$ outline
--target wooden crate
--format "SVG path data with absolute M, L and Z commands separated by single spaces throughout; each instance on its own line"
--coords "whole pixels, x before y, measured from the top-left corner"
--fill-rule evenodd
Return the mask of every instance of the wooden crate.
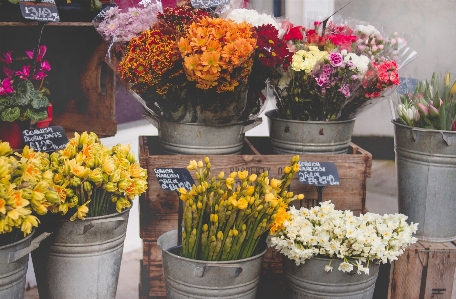
M 140 236 L 143 241 L 143 258 L 141 266 L 141 276 L 140 293 L 141 298 L 165 298 L 166 293 L 161 264 L 161 253 L 156 243 L 158 237 L 166 232 L 177 228 L 178 197 L 176 193 L 162 190 L 153 172 L 153 168 L 183 168 L 187 166 L 190 160 L 202 160 L 205 155 L 165 155 L 159 145 L 157 136 L 141 136 L 139 140 L 140 160 L 142 167 L 147 169 L 149 174 L 148 183 L 148 190 L 139 199 L 140 215 Z M 321 162 L 333 162 L 337 165 L 340 181 L 340 186 L 326 186 L 323 192 L 323 200 L 331 200 L 338 209 L 349 209 L 358 214 L 365 211 L 366 185 L 366 178 L 371 176 L 372 156 L 367 152 L 351 143 L 349 154 L 300 155 L 300 161 Z M 210 155 L 212 175 L 216 175 L 221 171 L 227 172 L 247 170 L 251 173 L 260 173 L 268 169 L 270 178 L 280 178 L 284 167 L 290 163 L 292 155 L 274 155 L 269 152 L 268 137 L 250 137 L 245 140 L 243 152 L 239 155 Z M 259 294 L 265 294 L 260 298 L 273 298 L 272 290 L 279 290 L 283 287 L 281 259 L 281 255 L 269 249 L 264 259 L 262 280 L 260 284 Z M 306 200 L 299 204 L 308 205 L 314 205 L 317 197 L 316 187 L 301 184 L 296 176 L 290 186 L 290 190 L 296 193 L 305 193 Z
M 398 260 L 392 263 L 389 272 L 389 284 L 381 287 L 388 290 L 387 299 L 419 299 L 423 298 L 442 299 L 447 299 L 456 298 L 456 290 L 453 289 L 455 275 L 456 259 L 456 245 L 452 242 L 435 243 L 431 242 L 420 241 L 407 248 L 404 254 L 400 256 Z M 376 287 L 378 287 L 379 281 Z

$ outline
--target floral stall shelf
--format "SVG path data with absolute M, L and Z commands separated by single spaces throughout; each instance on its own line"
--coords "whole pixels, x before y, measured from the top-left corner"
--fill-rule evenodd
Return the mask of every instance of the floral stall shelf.
M 417 234 L 417 239 L 433 242 L 444 242 L 456 240 L 456 222 L 453 212 L 456 208 L 454 197 L 456 190 L 453 178 L 456 174 L 456 170 L 454 166 L 456 162 L 456 82 L 450 83 L 450 73 L 444 75 L 434 73 L 430 81 L 426 80 L 418 83 L 414 90 L 409 90 L 404 94 L 400 96 L 400 101 L 397 107 L 398 118 L 392 120 L 395 130 L 396 165 L 397 171 L 399 212 L 406 214 L 413 221 L 422 223 L 418 229 Z
M 52 182 L 52 172 L 48 170 L 49 162 L 47 153 L 34 152 L 31 148 L 26 146 L 21 153 L 14 153 L 8 142 L 0 142 L 0 245 L 0 298 L 24 298 L 26 275 L 30 251 L 37 247 L 45 235 L 36 236 L 32 244 L 32 236 L 40 223 L 38 216 L 46 213 L 47 198 L 55 196 L 56 192 L 51 188 Z
M 179 187 L 180 199 L 186 203 L 183 212 L 182 239 L 181 246 L 177 246 L 176 234 L 165 233 L 158 238 L 157 243 L 162 250 L 163 266 L 168 298 L 179 298 L 181 293 L 187 294 L 191 298 L 208 298 L 232 296 L 246 298 L 255 298 L 261 270 L 262 257 L 266 251 L 265 235 L 275 220 L 282 217 L 291 201 L 305 198 L 303 194 L 297 195 L 287 191 L 294 174 L 299 170 L 298 157 L 294 156 L 290 165 L 285 167 L 283 176 L 279 179 L 269 179 L 267 171 L 260 174 L 251 174 L 247 171 L 234 171 L 227 176 L 222 172 L 213 177 L 210 176 L 211 164 L 207 157 L 202 161 L 191 160 L 187 168 L 194 171 L 198 182 L 189 190 Z
M 52 173 L 53 187 L 57 195 L 50 199 L 46 209 L 52 212 L 42 217 L 42 228 L 52 234 L 31 254 L 36 275 L 39 294 L 41 298 L 115 298 L 129 213 L 133 199 L 147 189 L 147 171 L 139 166 L 129 145 L 118 144 L 110 148 L 102 145 L 96 134 L 84 132 L 70 139 L 65 149 L 60 150 L 51 154 L 49 168 Z
M 315 23 L 315 29 L 309 29 L 291 24 L 288 30 L 281 41 L 286 44 L 291 52 L 278 70 L 281 75 L 269 81 L 276 98 L 277 109 L 266 112 L 270 123 L 270 134 L 276 153 L 324 152 L 345 153 L 350 141 L 356 115 L 377 102 L 400 83 L 398 71 L 416 57 L 416 53 L 407 46 L 406 40 L 396 33 L 389 35 L 383 34 L 374 27 L 355 20 L 327 20 Z
M 8 141 L 14 149 L 18 149 L 23 148 L 22 131 L 30 128 L 31 122 L 35 123 L 44 120 L 48 118 L 48 108 L 50 105 L 48 98 L 49 91 L 45 85 L 45 79 L 51 68 L 48 61 L 43 59 L 48 47 L 42 45 L 36 51 L 36 53 L 32 50 L 25 51 L 28 58 L 24 64 L 24 60 L 13 59 L 13 55 L 12 51 L 0 54 L 0 63 L 5 77 L 0 80 L 0 140 Z
M 412 236 L 417 230 L 418 224 L 406 223 L 407 217 L 402 214 L 382 215 L 367 213 L 356 216 L 349 210 L 343 211 L 334 209 L 334 205 L 329 200 L 312 209 L 290 207 L 286 214 L 282 217 L 277 217 L 268 237 L 268 245 L 274 247 L 286 257 L 283 261 L 284 270 L 290 290 L 290 298 L 348 298 L 365 299 L 372 298 L 380 264 L 395 261 L 402 254 L 408 245 L 415 243 L 417 239 Z

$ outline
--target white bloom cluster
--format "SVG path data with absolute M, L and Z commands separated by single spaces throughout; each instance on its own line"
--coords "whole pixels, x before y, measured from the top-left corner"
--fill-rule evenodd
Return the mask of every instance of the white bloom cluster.
M 358 55 L 354 53 L 346 53 L 346 51 L 347 50 L 343 50 L 341 54 L 345 56 L 344 57 L 344 62 L 346 63 L 350 61 L 354 64 L 353 65 L 356 69 L 359 77 L 364 77 L 364 76 L 367 71 L 369 67 L 370 61 L 369 57 L 368 57 L 364 55 Z M 346 54 L 344 55 L 344 51 Z
M 396 260 L 404 251 L 407 246 L 418 241 L 411 235 L 416 232 L 418 224 L 406 224 L 407 216 L 400 214 L 390 214 L 380 215 L 372 213 L 356 216 L 350 211 L 335 210 L 334 205 L 329 200 L 311 209 L 290 207 L 289 211 L 290 219 L 284 222 L 284 229 L 269 236 L 268 245 L 274 247 L 288 258 L 294 260 L 297 266 L 313 256 L 322 256 L 332 258 L 338 258 L 343 260 L 338 269 L 344 272 L 351 272 L 356 266 L 358 275 L 362 272 L 369 274 L 369 263 L 378 261 L 384 263 Z M 324 269 L 328 272 L 334 268 L 328 264 Z
M 380 33 L 374 26 L 370 25 L 358 25 L 355 27 L 355 31 L 357 31 L 368 36 L 373 35 L 377 36 L 381 35 Z
M 278 37 L 281 38 L 285 33 L 285 29 L 281 27 L 281 24 L 272 16 L 268 14 L 263 13 L 261 14 L 255 10 L 249 9 L 245 9 L 242 8 L 238 9 L 234 9 L 225 17 L 239 23 L 246 22 L 250 24 L 255 27 L 258 27 L 264 25 L 270 24 L 274 27 L 279 31 Z

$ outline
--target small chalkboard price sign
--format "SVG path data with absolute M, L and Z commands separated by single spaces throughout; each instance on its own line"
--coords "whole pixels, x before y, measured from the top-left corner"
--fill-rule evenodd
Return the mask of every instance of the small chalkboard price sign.
M 332 162 L 303 162 L 299 161 L 300 169 L 298 173 L 299 181 L 304 184 L 324 186 L 331 185 L 339 185 L 339 178 L 337 169 L 336 165 Z
M 26 130 L 23 131 L 22 134 L 25 144 L 32 148 L 32 149 L 36 151 L 49 152 L 53 152 L 57 150 L 65 148 L 66 144 L 68 143 L 68 139 L 64 130 L 61 126 L 51 126 L 49 127 L 36 129 Z
M 191 190 L 194 183 L 194 181 L 189 171 L 185 168 L 154 168 L 154 172 L 163 190 L 174 191 L 179 195 L 178 188 L 184 188 L 187 190 Z M 179 200 L 178 223 L 178 229 L 177 244 L 179 247 L 182 243 L 182 227 L 183 209 L 183 205 L 182 200 Z
M 191 5 L 195 8 L 206 8 L 215 7 L 220 5 L 229 4 L 230 2 L 230 0 L 191 0 Z
M 337 168 L 334 162 L 311 162 L 299 161 L 300 169 L 298 175 L 299 181 L 304 184 L 315 185 L 317 192 L 318 196 L 317 201 L 319 204 L 322 200 L 322 193 L 325 186 L 329 185 L 333 186 L 335 185 L 339 185 L 339 178 Z
M 20 0 L 19 4 L 23 18 L 34 20 L 40 22 L 59 22 L 60 20 L 57 7 L 54 0 L 35 0 L 37 1 L 29 0 Z
M 154 172 L 163 190 L 173 191 L 177 191 L 178 188 L 184 188 L 187 190 L 191 190 L 194 181 L 189 172 L 186 168 L 154 168 Z

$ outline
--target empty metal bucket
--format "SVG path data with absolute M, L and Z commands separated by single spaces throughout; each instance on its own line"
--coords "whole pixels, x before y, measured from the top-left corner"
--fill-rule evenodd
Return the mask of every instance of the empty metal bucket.
M 261 253 L 257 255 L 246 259 L 220 262 L 195 260 L 182 257 L 167 250 L 177 245 L 177 229 L 166 233 L 160 236 L 157 241 L 157 245 L 161 248 L 162 252 L 163 271 L 166 283 L 167 298 L 174 299 L 220 298 L 231 299 L 255 299 L 258 285 L 260 278 L 262 262 L 266 249 Z
M 419 223 L 415 237 L 421 240 L 436 242 L 444 242 L 456 240 L 456 219 L 455 215 L 456 207 L 456 132 L 424 129 L 406 126 L 393 120 L 395 135 L 395 145 L 398 193 L 398 204 L 399 212 L 407 215 L 410 222 Z
M 49 237 L 41 243 L 40 247 L 32 253 L 32 258 L 40 299 L 61 299 L 65 298 L 78 299 L 115 299 L 128 219 L 130 208 L 120 213 L 97 217 L 88 217 L 84 220 L 58 220 L 51 224 L 55 229 Z
M 343 121 L 301 121 L 284 119 L 278 118 L 277 110 L 272 110 L 265 113 L 268 118 L 268 122 L 270 139 L 273 152 L 279 154 L 318 154 L 322 153 L 335 154 L 340 154 L 347 153 L 350 144 L 354 126 L 355 119 Z
M 314 258 L 314 257 L 296 267 L 295 261 L 283 257 L 283 267 L 287 283 L 290 290 L 290 299 L 371 299 L 374 293 L 375 285 L 378 276 L 379 264 L 371 263 L 369 267 L 369 275 L 363 273 L 359 274 L 355 272 L 347 273 L 337 270 L 338 265 L 343 261 L 340 259 L 333 259 L 332 264 L 335 269 L 331 272 L 325 272 L 325 266 L 329 264 L 330 259 L 326 258 Z

